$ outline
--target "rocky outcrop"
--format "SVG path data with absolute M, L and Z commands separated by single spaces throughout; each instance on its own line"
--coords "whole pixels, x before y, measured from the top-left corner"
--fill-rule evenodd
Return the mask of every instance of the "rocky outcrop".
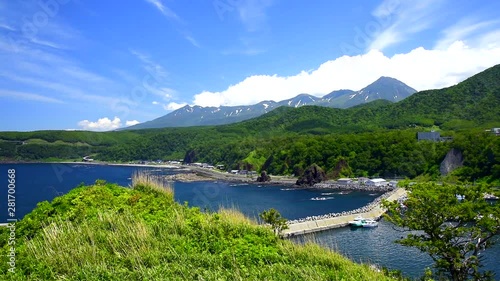
M 262 171 L 260 176 L 258 177 L 257 178 L 257 182 L 267 182 L 271 181 L 271 177 L 268 175 L 267 175 L 266 171 Z
M 183 162 L 186 164 L 188 164 L 193 163 L 197 161 L 197 154 L 195 150 L 190 150 L 186 152 Z
M 302 186 L 305 185 L 312 186 L 317 183 L 319 183 L 327 178 L 324 171 L 316 164 L 313 164 L 310 166 L 305 170 L 303 175 L 296 181 L 296 185 Z
M 447 154 L 443 161 L 441 162 L 440 169 L 441 175 L 446 175 L 450 173 L 456 169 L 463 166 L 463 156 L 462 152 L 458 149 L 454 148 L 452 148 Z

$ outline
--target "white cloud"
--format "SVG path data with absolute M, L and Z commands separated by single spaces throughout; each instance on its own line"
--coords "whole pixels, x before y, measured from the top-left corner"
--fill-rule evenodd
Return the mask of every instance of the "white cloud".
M 164 15 L 171 20 L 180 21 L 180 19 L 178 15 L 169 8 L 165 6 L 161 0 L 147 0 L 145 1 L 153 5 Z
M 361 33 L 366 44 L 367 50 L 377 49 L 378 50 L 383 50 L 388 47 L 398 43 L 409 39 L 409 36 L 430 28 L 440 17 L 437 13 L 442 6 L 444 0 L 427 0 L 413 1 L 391 0 L 385 0 L 371 13 L 376 17 L 377 21 L 367 23 Z M 358 48 L 363 46 L 357 46 Z
M 163 0 L 144 0 L 147 2 L 151 4 L 157 8 L 167 19 L 173 23 L 179 33 L 189 42 L 194 46 L 198 48 L 202 47 L 201 46 L 198 42 L 187 30 L 185 26 L 187 25 L 185 21 L 180 17 L 171 9 L 165 5 L 162 1 Z
M 134 50 L 130 50 L 131 53 L 135 56 L 143 63 L 143 68 L 157 81 L 154 81 L 158 83 L 164 80 L 168 77 L 168 73 L 162 65 L 154 61 L 150 58 L 150 56 L 138 51 Z
M 142 80 L 142 85 L 146 90 L 155 95 L 162 98 L 164 102 L 165 101 L 169 101 L 177 95 L 177 91 L 173 89 L 166 86 L 168 84 L 167 82 L 168 74 L 164 67 L 159 63 L 152 60 L 149 55 L 143 53 L 135 50 L 130 50 L 131 53 L 141 61 L 143 67 L 148 74 Z M 152 103 L 155 104 L 155 102 Z
M 9 25 L 4 23 L 0 23 L 0 28 L 10 31 L 15 31 L 17 30 L 13 27 Z
M 101 118 L 94 122 L 92 122 L 88 120 L 83 120 L 79 122 L 78 121 L 78 126 L 82 128 L 83 130 L 98 131 L 103 131 L 114 130 L 121 127 L 122 125 L 120 118 L 116 117 L 112 120 L 106 117 L 102 118 Z
M 140 123 L 140 122 L 136 120 L 132 120 L 130 121 L 126 121 L 126 126 L 132 126 Z
M 396 78 L 418 90 L 435 89 L 453 85 L 487 68 L 500 63 L 500 46 L 492 47 L 471 47 L 458 40 L 443 50 L 428 50 L 421 47 L 404 54 L 397 54 L 391 57 L 385 56 L 381 51 L 373 50 L 364 55 L 352 56 L 344 56 L 321 64 L 317 69 L 310 71 L 303 71 L 295 75 L 285 77 L 277 75 L 256 75 L 248 77 L 242 81 L 218 92 L 205 91 L 194 96 L 193 104 L 203 106 L 216 106 L 225 105 L 229 106 L 253 104 L 265 100 L 273 100 L 278 101 L 293 97 L 301 93 L 307 93 L 317 96 L 322 96 L 334 90 L 343 89 L 359 90 L 382 76 L 387 76 Z
M 0 89 L 0 97 L 4 97 L 7 98 L 25 100 L 42 102 L 55 103 L 64 103 L 64 102 L 58 99 L 41 95 L 39 94 L 25 92 L 15 91 L 6 90 Z
M 493 47 L 492 45 L 498 44 L 500 39 L 500 21 L 498 20 L 482 21 L 466 18 L 449 27 L 443 31 L 444 35 L 436 44 L 434 48 L 437 49 L 445 49 L 452 43 L 460 40 L 466 42 L 468 45 L 475 44 L 471 46 L 480 46 Z
M 249 32 L 257 31 L 265 25 L 267 21 L 266 9 L 273 5 L 273 0 L 244 0 L 242 1 L 237 1 L 237 6 L 236 6 L 240 20 L 244 25 Z
M 64 47 L 56 43 L 45 40 L 41 40 L 36 38 L 32 38 L 31 41 L 32 43 L 47 47 L 50 47 L 56 49 L 64 49 Z
M 187 103 L 181 103 L 171 102 L 168 104 L 163 106 L 165 110 L 171 111 L 176 110 L 183 107 L 187 105 Z
M 185 35 L 185 39 L 188 41 L 194 46 L 198 48 L 202 47 L 201 46 L 197 41 L 197 40 L 193 38 L 193 37 L 189 35 Z
M 156 88 L 147 86 L 145 87 L 154 94 L 158 96 L 163 98 L 165 100 L 169 100 L 177 94 L 177 93 L 178 92 L 173 89 L 165 87 L 160 88 Z
M 155 101 L 153 101 L 152 104 L 155 105 L 159 105 L 159 102 Z

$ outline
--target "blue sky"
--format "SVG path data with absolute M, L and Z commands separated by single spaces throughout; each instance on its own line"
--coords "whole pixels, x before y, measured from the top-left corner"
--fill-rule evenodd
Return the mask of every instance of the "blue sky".
M 24 131 L 50 129 L 110 130 L 159 117 L 187 104 L 207 106 L 252 104 L 264 100 L 282 100 L 303 93 L 321 96 L 338 89 L 359 90 L 382 75 L 394 77 L 419 90 L 451 86 L 474 74 L 500 62 L 500 1 L 432 0 L 411 1 L 401 0 L 361 1 L 207 0 L 133 0 L 129 1 L 65 0 L 0 1 L 0 131 L 15 130 Z

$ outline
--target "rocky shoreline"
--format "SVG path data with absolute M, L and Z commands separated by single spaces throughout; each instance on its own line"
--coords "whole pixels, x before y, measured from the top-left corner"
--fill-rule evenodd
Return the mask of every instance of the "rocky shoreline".
M 323 183 L 317 183 L 312 186 L 313 188 L 324 189 L 333 189 L 351 191 L 364 191 L 387 192 L 391 191 L 395 189 L 395 187 L 386 185 L 387 186 L 372 186 L 361 184 L 340 184 L 333 182 L 327 182 Z
M 342 216 L 360 214 L 369 212 L 381 203 L 382 200 L 387 198 L 396 192 L 397 188 L 383 194 L 367 205 L 353 210 L 336 213 L 330 213 L 322 215 L 313 216 L 309 216 L 304 218 L 292 220 L 287 221 L 287 224 L 292 224 L 310 221 L 314 221 Z

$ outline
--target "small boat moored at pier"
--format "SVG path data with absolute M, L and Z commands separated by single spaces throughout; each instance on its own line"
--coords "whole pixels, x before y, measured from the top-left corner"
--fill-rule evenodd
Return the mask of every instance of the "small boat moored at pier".
M 358 216 L 352 221 L 349 221 L 349 225 L 355 227 L 361 227 L 363 223 L 363 221 L 366 219 L 362 218 L 364 217 Z
M 360 216 L 357 216 L 353 221 L 349 221 L 349 225 L 353 227 L 358 227 L 371 228 L 376 227 L 378 226 L 378 222 L 376 220 L 370 219 L 366 219 Z
M 367 228 L 371 228 L 376 227 L 378 226 L 378 222 L 374 220 L 370 219 L 367 219 L 362 221 L 362 227 Z

